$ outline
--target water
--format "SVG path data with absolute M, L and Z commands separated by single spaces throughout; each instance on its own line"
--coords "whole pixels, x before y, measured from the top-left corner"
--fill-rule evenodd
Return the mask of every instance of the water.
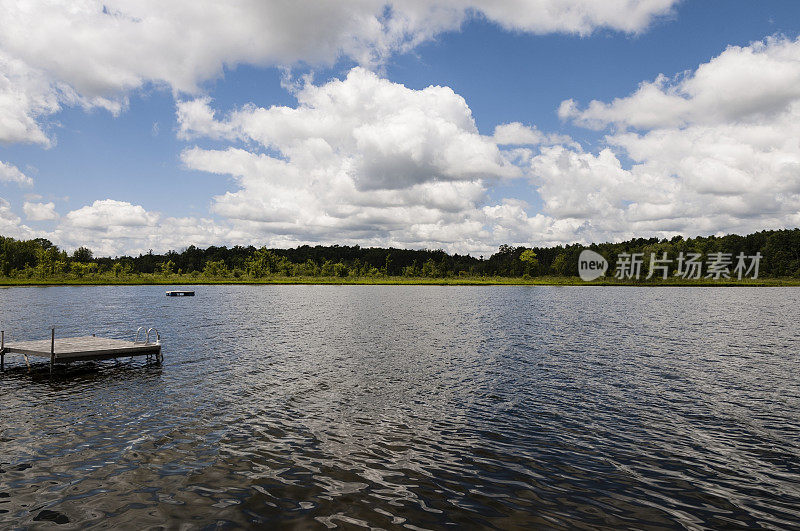
M 770 288 L 474 287 L 398 286 L 197 286 L 195 298 L 165 298 L 163 287 L 65 287 L 0 289 L 0 324 L 17 340 L 47 337 L 52 323 L 60 335 L 91 334 L 131 338 L 139 325 L 158 326 L 165 345 L 162 367 L 141 361 L 74 367 L 66 378 L 26 374 L 17 356 L 7 358 L 15 367 L 0 377 L 0 528 L 58 522 L 65 527 L 252 526 L 440 528 L 455 525 L 507 528 L 540 527 L 676 528 L 756 526 L 800 528 L 800 289 Z

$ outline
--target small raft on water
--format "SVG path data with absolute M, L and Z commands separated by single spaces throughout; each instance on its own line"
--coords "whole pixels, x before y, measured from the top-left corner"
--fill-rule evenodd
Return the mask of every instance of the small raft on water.
M 192 296 L 196 295 L 194 291 L 180 290 L 174 290 L 170 291 L 166 291 L 166 296 L 171 297 Z

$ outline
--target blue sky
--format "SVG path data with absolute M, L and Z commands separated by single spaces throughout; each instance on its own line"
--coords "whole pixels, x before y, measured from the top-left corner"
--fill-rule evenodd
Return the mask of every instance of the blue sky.
M 153 49 L 122 46 L 127 33 L 101 32 L 92 46 L 74 46 L 76 38 L 54 21 L 51 33 L 33 34 L 29 42 L 0 38 L 0 100 L 5 92 L 19 108 L 0 109 L 9 116 L 28 117 L 48 140 L 0 125 L 0 159 L 15 177 L 0 178 L 0 233 L 16 237 L 47 237 L 68 249 L 85 243 L 104 255 L 212 244 L 296 245 L 303 243 L 352 243 L 442 248 L 463 252 L 488 252 L 502 242 L 523 245 L 623 239 L 636 235 L 711 234 L 798 225 L 800 150 L 770 138 L 790 137 L 799 96 L 792 87 L 800 69 L 800 3 L 781 1 L 651 1 L 620 0 L 621 7 L 592 11 L 591 2 L 552 2 L 586 12 L 583 22 L 520 23 L 534 7 L 517 14 L 518 4 L 499 14 L 478 7 L 428 28 L 423 21 L 397 38 L 388 28 L 380 35 L 391 43 L 367 42 L 363 49 L 341 39 L 335 16 L 326 32 L 336 45 L 309 51 L 291 42 L 254 51 L 233 41 L 230 54 L 196 60 L 206 50 L 172 42 L 180 37 L 148 33 Z M 361 108 L 371 108 L 373 95 L 404 88 L 408 102 L 361 115 L 298 101 L 298 91 L 352 96 Z M 495 127 L 513 123 L 558 139 L 528 143 L 499 144 Z M 21 32 L 29 21 L 64 16 L 42 5 L 33 15 L 15 14 L 3 23 Z M 276 114 L 255 112 L 272 106 L 305 110 L 278 132 Z M 307 126 L 325 117 L 343 122 L 357 115 L 347 128 L 319 135 Z M 98 24 L 97 4 L 87 1 L 71 29 Z M 671 79 L 654 88 L 665 100 L 655 104 L 636 91 L 662 74 Z M 159 73 L 195 60 L 188 80 Z M 627 28 L 628 2 L 645 11 L 637 28 Z M 322 142 L 336 153 L 305 160 L 309 147 Z M 261 164 L 267 156 L 286 165 L 241 169 L 242 164 Z M 146 20 L 151 13 L 128 13 L 119 5 L 119 18 Z M 216 38 L 199 15 L 196 35 Z M 232 29 L 249 7 L 243 2 L 228 24 Z M 291 20 L 299 24 L 326 24 L 330 16 L 323 13 L 320 20 Z M 62 51 L 45 61 L 40 51 L 51 46 Z M 451 90 L 434 96 L 425 92 L 431 84 Z M 728 150 L 751 154 L 749 160 L 732 160 Z M 574 111 L 558 113 L 563 101 L 575 100 Z M 720 94 L 725 105 L 712 112 L 714 94 Z M 195 113 L 214 112 L 214 126 Z M 334 86 L 358 70 L 364 77 Z M 82 53 L 91 56 L 80 66 L 70 66 Z M 47 104 L 19 104 L 19 95 Z M 131 63 L 116 69 L 115 53 Z M 189 102 L 197 103 L 192 114 L 179 112 Z M 459 97 L 468 106 L 463 116 L 457 111 Z M 474 172 L 458 162 L 466 157 L 473 162 Z M 286 135 L 302 127 L 305 137 Z M 737 83 L 763 91 L 750 94 Z M 777 71 L 777 83 L 765 78 Z M 475 131 L 461 118 L 473 119 Z

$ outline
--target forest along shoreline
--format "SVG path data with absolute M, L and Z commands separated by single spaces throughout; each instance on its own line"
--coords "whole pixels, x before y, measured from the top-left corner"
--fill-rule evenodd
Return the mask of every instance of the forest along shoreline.
M 350 246 L 302 246 L 286 249 L 247 246 L 197 248 L 192 245 L 183 250 L 156 254 L 151 251 L 137 256 L 96 257 L 91 249 L 80 247 L 70 254 L 46 239 L 20 240 L 0 236 L 0 286 L 90 285 L 318 284 L 479 285 L 760 286 L 800 286 L 800 229 L 755 232 L 746 236 L 733 235 L 689 238 L 639 238 L 617 243 L 559 245 L 550 247 L 502 245 L 488 257 L 428 250 Z M 587 249 L 603 266 L 603 274 L 588 282 L 581 279 L 582 256 Z
M 0 279 L 0 288 L 24 287 L 71 286 L 124 286 L 227 285 L 388 285 L 409 286 L 413 285 L 428 286 L 580 286 L 699 287 L 800 287 L 800 279 L 792 278 L 782 278 L 730 280 L 684 280 L 680 279 L 627 281 L 610 278 L 586 282 L 574 277 L 556 277 L 516 278 L 503 277 L 489 278 L 437 278 L 410 279 L 402 277 L 371 278 L 299 277 L 273 278 L 254 280 L 196 280 L 186 276 L 176 278 L 148 278 L 119 280 L 89 279 L 62 281 L 50 281 L 7 279 Z

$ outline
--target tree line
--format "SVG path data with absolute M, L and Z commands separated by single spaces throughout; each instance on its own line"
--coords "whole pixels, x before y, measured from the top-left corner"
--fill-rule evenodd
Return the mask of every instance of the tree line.
M 273 249 L 251 246 L 213 246 L 203 249 L 192 245 L 179 252 L 172 250 L 163 254 L 149 253 L 136 256 L 96 257 L 88 247 L 81 247 L 69 254 L 46 239 L 19 240 L 0 236 L 0 277 L 12 279 L 49 279 L 124 278 L 148 276 L 169 278 L 187 276 L 191 279 L 242 280 L 276 277 L 414 277 L 437 278 L 460 277 L 495 277 L 578 276 L 578 254 L 587 247 L 603 255 L 609 262 L 612 274 L 618 255 L 642 253 L 645 269 L 651 256 L 676 256 L 680 253 L 698 253 L 704 256 L 717 252 L 750 255 L 761 254 L 760 277 L 800 277 L 800 229 L 762 231 L 744 236 L 734 235 L 687 238 L 677 236 L 670 239 L 639 238 L 617 243 L 536 247 L 503 245 L 489 257 L 446 253 L 442 250 L 424 250 L 331 245 L 303 246 L 287 249 Z

